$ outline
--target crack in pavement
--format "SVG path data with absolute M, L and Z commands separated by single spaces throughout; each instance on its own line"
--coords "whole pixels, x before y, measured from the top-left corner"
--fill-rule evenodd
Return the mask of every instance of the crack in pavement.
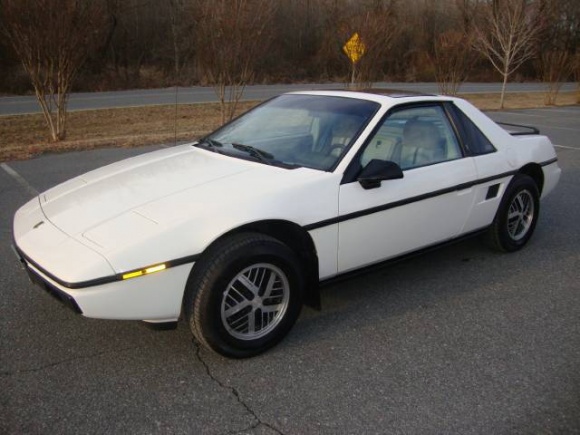
M 237 431 L 228 433 L 233 435 L 257 428 L 259 426 L 264 426 L 278 434 L 283 435 L 283 432 L 268 423 L 262 421 L 247 403 L 242 398 L 240 394 L 236 388 L 226 385 L 211 373 L 210 367 L 201 355 L 201 347 L 195 340 L 191 340 L 195 349 L 195 353 L 198 360 L 202 365 L 204 367 L 208 377 L 223 389 L 229 390 L 236 400 L 251 416 L 254 421 L 254 423 L 247 427 Z
M 99 357 L 108 354 L 112 353 L 116 353 L 139 349 L 141 347 L 127 347 L 129 348 L 118 349 L 105 351 L 89 355 L 75 357 L 66 359 L 37 367 L 25 369 L 19 369 L 11 371 L 0 371 L 0 377 L 7 377 L 22 374 L 33 373 L 38 372 L 44 370 L 48 368 L 52 368 L 60 365 L 72 362 L 90 359 Z

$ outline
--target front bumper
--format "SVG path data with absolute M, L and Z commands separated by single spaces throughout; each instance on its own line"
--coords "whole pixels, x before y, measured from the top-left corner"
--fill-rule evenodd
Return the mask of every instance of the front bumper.
M 89 287 L 74 289 L 68 288 L 52 279 L 19 253 L 19 258 L 31 281 L 76 313 L 92 318 L 126 320 L 142 320 L 154 322 L 167 322 L 179 320 L 184 289 L 193 264 L 185 264 L 168 269 L 158 273 L 125 280 L 115 281 Z
M 71 296 L 57 288 L 34 271 L 31 268 L 25 259 L 20 254 L 13 244 L 13 248 L 23 268 L 26 272 L 31 282 L 41 288 L 60 302 L 78 314 L 83 314 L 82 311 L 76 302 Z
M 88 317 L 107 319 L 146 320 L 154 322 L 176 321 L 180 315 L 183 295 L 187 280 L 196 256 L 167 261 L 164 265 L 164 270 L 141 276 L 130 271 L 116 270 L 105 257 L 64 233 L 51 223 L 44 215 L 37 199 L 29 202 L 17 212 L 14 221 L 14 245 L 16 253 L 32 281 L 76 312 Z

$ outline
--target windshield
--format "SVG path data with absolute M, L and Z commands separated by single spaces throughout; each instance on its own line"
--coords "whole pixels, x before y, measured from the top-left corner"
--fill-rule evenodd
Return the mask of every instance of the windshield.
M 348 148 L 354 141 L 379 108 L 379 104 L 374 102 L 341 97 L 313 95 L 283 95 L 265 103 L 250 111 L 201 140 L 197 146 L 207 148 L 214 151 L 239 157 L 251 158 L 263 163 L 291 167 L 303 166 L 323 170 L 332 170 Z

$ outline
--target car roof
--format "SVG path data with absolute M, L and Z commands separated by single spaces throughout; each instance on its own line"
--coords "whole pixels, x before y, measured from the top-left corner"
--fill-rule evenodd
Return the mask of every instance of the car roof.
M 455 99 L 454 97 L 423 93 L 412 91 L 381 88 L 372 88 L 360 90 L 322 90 L 302 91 L 290 92 L 289 94 L 333 96 L 374 101 L 389 106 L 406 102 L 435 101 L 451 101 Z

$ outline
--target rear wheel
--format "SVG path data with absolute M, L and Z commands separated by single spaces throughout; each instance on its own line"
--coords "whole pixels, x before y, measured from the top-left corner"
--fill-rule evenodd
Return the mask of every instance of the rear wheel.
M 288 333 L 300 313 L 302 302 L 303 280 L 299 263 L 293 251 L 278 240 L 261 234 L 242 233 L 220 241 L 209 250 L 196 265 L 187 286 L 184 303 L 186 316 L 193 334 L 199 342 L 216 352 L 228 357 L 241 358 L 253 356 L 263 352 L 276 344 Z
M 531 177 L 523 174 L 517 174 L 510 183 L 503 197 L 494 220 L 487 234 L 487 241 L 495 249 L 506 252 L 512 252 L 521 249 L 529 240 L 534 232 L 539 214 L 539 194 L 537 186 Z

